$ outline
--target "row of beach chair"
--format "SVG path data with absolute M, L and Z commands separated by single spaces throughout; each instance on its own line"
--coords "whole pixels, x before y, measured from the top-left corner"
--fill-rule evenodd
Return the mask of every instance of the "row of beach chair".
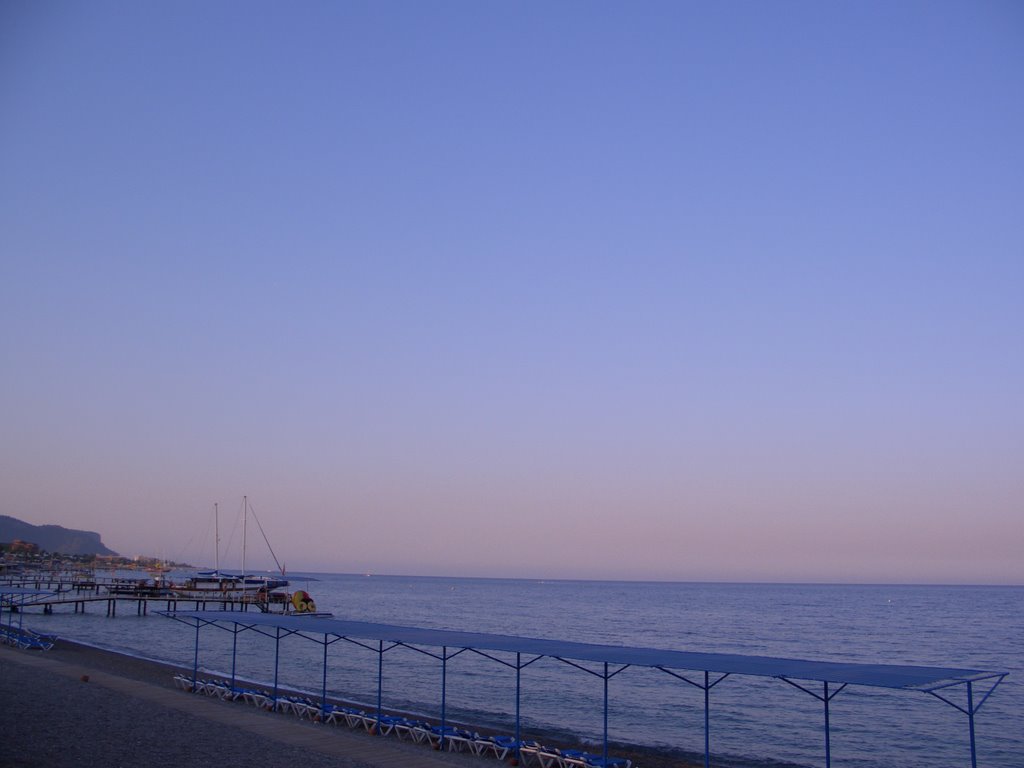
M 515 756 L 517 747 L 523 765 L 541 768 L 631 768 L 631 761 L 625 758 L 608 758 L 578 750 L 562 750 L 544 746 L 535 741 L 518 742 L 511 736 L 481 734 L 450 725 L 441 726 L 420 720 L 320 702 L 306 697 L 280 693 L 276 696 L 267 690 L 233 685 L 221 679 L 195 679 L 182 673 L 174 676 L 175 685 L 183 690 L 202 694 L 229 701 L 240 701 L 268 711 L 290 714 L 300 719 L 332 725 L 341 725 L 383 736 L 394 736 L 399 739 L 450 751 L 466 752 L 480 756 L 489 756 L 501 760 Z
M 10 626 L 0 625 L 0 642 L 20 648 L 34 650 L 49 650 L 53 647 L 56 636 L 48 634 L 42 634 L 26 628 L 17 628 Z

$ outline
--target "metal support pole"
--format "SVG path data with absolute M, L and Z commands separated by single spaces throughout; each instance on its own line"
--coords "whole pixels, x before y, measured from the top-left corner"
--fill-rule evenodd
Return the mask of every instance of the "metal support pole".
M 516 753 L 516 761 L 518 765 L 522 763 L 521 747 L 521 653 L 516 652 L 516 690 L 515 713 L 515 731 Z
M 233 633 L 232 663 L 231 672 L 231 683 L 233 689 L 236 685 L 236 675 L 237 653 L 237 649 L 238 625 L 235 623 Z
M 823 689 L 825 741 L 826 768 L 830 768 L 831 764 L 830 747 L 830 730 L 829 707 L 829 698 L 828 681 L 823 681 Z
M 603 761 L 607 766 L 608 756 L 608 724 L 609 702 L 609 686 L 608 663 L 604 661 L 603 690 Z
M 274 675 L 273 700 L 273 710 L 277 712 L 278 690 L 279 668 L 280 627 L 275 627 L 275 652 Z
M 195 692 L 197 681 L 198 660 L 199 650 L 199 636 L 200 624 L 198 620 L 196 622 L 196 631 L 194 653 L 194 660 L 192 684 L 192 692 Z
M 975 709 L 973 703 L 973 690 L 972 681 L 967 681 L 967 691 L 968 705 L 967 709 L 969 720 L 970 746 L 971 752 L 971 762 L 972 768 L 977 768 L 976 755 L 975 726 Z
M 709 714 L 710 702 L 710 689 L 714 687 L 730 676 L 731 673 L 724 673 L 712 683 L 710 679 L 710 670 L 704 670 L 703 684 L 694 681 L 685 676 L 664 667 L 658 666 L 657 669 L 690 685 L 703 691 L 704 697 L 704 768 L 710 768 L 710 718 Z
M 379 735 L 381 731 L 382 703 L 382 690 L 383 668 L 383 640 L 378 640 L 378 679 L 377 702 L 377 713 L 376 734 Z
M 849 683 L 844 683 L 830 693 L 828 681 L 822 681 L 823 685 L 823 694 L 819 694 L 783 676 L 778 677 L 788 684 L 821 701 L 824 707 L 825 762 L 826 768 L 830 768 L 831 762 L 830 735 L 830 700 L 836 696 L 846 688 Z
M 328 645 L 326 633 L 325 633 L 323 647 L 323 663 L 322 686 L 321 709 L 321 722 L 326 721 L 326 712 L 327 704 L 326 699 L 327 677 Z
M 940 693 L 943 689 L 950 688 L 958 683 L 953 683 L 939 686 L 926 692 L 968 716 L 972 768 L 977 768 L 975 724 L 975 715 L 1003 681 L 1008 673 L 993 673 L 984 678 L 962 681 L 966 684 L 967 694 L 967 704 L 966 708 Z M 984 681 L 992 683 L 988 690 L 975 705 L 974 698 L 973 683 Z
M 704 684 L 703 688 L 704 696 L 704 764 L 705 768 L 709 768 L 710 762 L 710 741 L 709 730 L 710 726 L 709 711 L 709 693 L 710 689 L 709 680 L 709 671 L 704 670 Z
M 440 751 L 444 751 L 445 747 L 446 716 L 446 681 L 447 655 L 447 646 L 442 646 L 442 675 L 441 708 L 441 729 L 439 743 L 439 747 Z

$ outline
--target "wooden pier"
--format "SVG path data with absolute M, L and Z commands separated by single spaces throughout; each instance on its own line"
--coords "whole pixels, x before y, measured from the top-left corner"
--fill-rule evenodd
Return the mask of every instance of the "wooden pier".
M 287 613 L 290 602 L 276 603 L 260 602 L 254 599 L 207 597 L 153 596 L 142 596 L 123 594 L 108 594 L 84 597 L 73 596 L 49 598 L 24 605 L 22 609 L 42 606 L 43 614 L 52 614 L 55 607 L 71 605 L 74 613 L 86 613 L 86 605 L 106 603 L 106 616 L 116 617 L 119 603 L 135 604 L 135 614 L 141 616 L 148 615 L 151 603 L 157 603 L 157 610 L 175 611 L 180 610 L 208 610 L 239 611 L 257 610 L 263 613 L 277 612 Z M 279 607 L 276 612 L 272 607 Z
M 124 610 L 124 604 L 138 616 L 148 615 L 152 603 L 156 610 L 176 611 L 189 610 L 258 611 L 262 613 L 289 613 L 293 607 L 286 594 L 277 592 L 266 593 L 254 590 L 241 594 L 209 590 L 210 594 L 192 593 L 172 588 L 157 588 L 145 580 L 115 579 L 68 580 L 36 574 L 28 578 L 6 578 L 0 581 L 0 594 L 5 586 L 40 590 L 38 599 L 17 601 L 5 601 L 0 608 L 16 612 L 41 607 L 43 614 L 52 614 L 55 608 L 71 606 L 74 613 L 86 613 L 87 605 L 104 604 L 107 617 L 116 617 L 119 606 Z

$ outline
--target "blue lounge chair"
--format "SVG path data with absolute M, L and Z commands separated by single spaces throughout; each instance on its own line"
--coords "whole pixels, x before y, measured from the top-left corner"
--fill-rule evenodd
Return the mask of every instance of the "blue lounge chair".
M 630 760 L 626 758 L 616 757 L 610 757 L 606 759 L 601 756 L 591 755 L 587 755 L 586 760 L 586 765 L 590 768 L 631 768 L 632 764 Z

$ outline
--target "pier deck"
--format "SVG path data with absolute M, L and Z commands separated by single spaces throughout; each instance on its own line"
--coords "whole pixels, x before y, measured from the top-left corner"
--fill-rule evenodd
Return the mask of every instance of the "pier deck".
M 256 589 L 244 594 L 219 592 L 215 591 L 189 593 L 185 590 L 158 589 L 142 580 L 135 581 L 123 579 L 66 580 L 35 575 L 30 578 L 4 579 L 0 584 L 0 610 L 23 612 L 39 607 L 44 614 L 52 614 L 55 608 L 71 606 L 74 613 L 85 613 L 88 605 L 104 603 L 107 616 L 113 617 L 117 615 L 119 604 L 134 605 L 136 615 L 148 615 L 151 603 L 156 604 L 154 610 L 176 611 L 187 610 L 256 611 L 263 613 L 289 614 L 291 605 L 284 595 L 277 593 L 261 596 Z M 32 599 L 9 600 L 4 594 L 5 586 L 22 590 L 39 590 L 39 596 Z

